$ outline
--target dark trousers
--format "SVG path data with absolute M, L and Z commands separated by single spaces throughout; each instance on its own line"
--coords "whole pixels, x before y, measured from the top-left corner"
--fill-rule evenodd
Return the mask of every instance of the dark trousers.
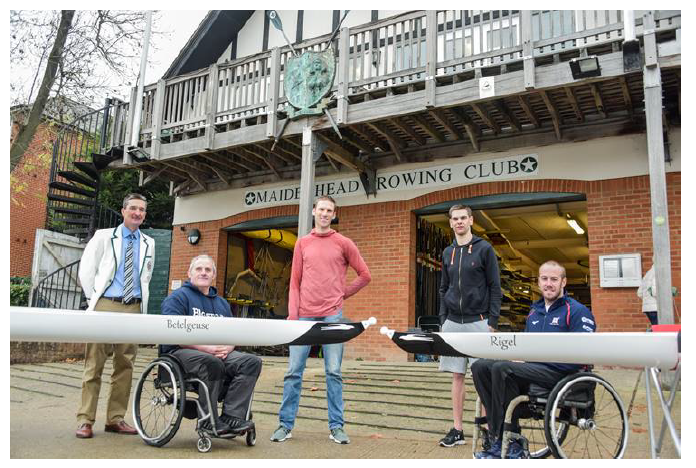
M 652 325 L 658 325 L 658 320 L 657 311 L 646 311 L 644 313 Z
M 485 359 L 478 359 L 471 367 L 475 388 L 485 408 L 490 434 L 496 436 L 499 440 L 502 436 L 505 412 L 509 404 L 515 397 L 528 392 L 529 386 L 532 382 L 550 389 L 567 374 L 555 371 L 545 365 L 537 363 L 525 363 Z M 517 421 L 513 419 L 513 424 L 517 426 Z
M 191 349 L 177 349 L 172 353 L 182 362 L 185 372 L 194 375 L 201 380 L 208 386 L 211 402 L 214 406 L 213 417 L 217 418 L 217 403 L 220 399 L 224 381 L 230 381 L 226 391 L 222 396 L 223 406 L 222 413 L 228 416 L 236 417 L 245 420 L 256 382 L 261 372 L 262 362 L 260 358 L 254 355 L 233 351 L 223 360 L 207 353 Z M 199 401 L 202 407 L 207 411 L 207 404 L 201 388 L 199 395 Z

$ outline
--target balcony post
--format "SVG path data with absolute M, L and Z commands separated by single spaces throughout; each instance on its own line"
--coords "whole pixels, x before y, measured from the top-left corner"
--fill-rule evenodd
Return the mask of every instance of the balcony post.
M 645 64 L 643 74 L 649 171 L 651 198 L 651 221 L 653 245 L 653 262 L 656 276 L 658 324 L 674 324 L 674 315 L 672 304 L 672 281 L 670 236 L 664 153 L 662 97 L 662 89 L 660 69 L 657 59 L 657 47 L 655 37 L 654 11 L 647 11 L 643 18 Z
M 272 138 L 276 135 L 277 119 L 277 110 L 279 98 L 280 76 L 280 50 L 278 47 L 274 47 L 271 51 L 270 62 L 270 87 L 268 97 L 266 132 L 266 137 Z
M 436 84 L 435 78 L 437 67 L 437 10 L 426 10 L 426 59 L 425 82 L 425 107 L 435 107 Z
M 157 83 L 157 87 L 155 93 L 153 110 L 152 135 L 151 137 L 152 141 L 150 156 L 153 159 L 159 159 L 161 147 L 161 133 L 163 122 L 163 114 L 166 86 L 164 79 L 160 79 Z
M 350 39 L 349 28 L 342 28 L 340 32 L 339 41 L 339 55 L 338 82 L 337 124 L 345 124 L 347 121 L 347 111 L 349 103 L 348 98 L 349 86 L 349 79 Z
M 535 88 L 535 70 L 534 53 L 532 29 L 532 23 L 531 10 L 520 10 L 520 17 L 521 34 L 524 76 L 524 80 L 525 88 L 528 90 Z
M 212 150 L 214 146 L 215 128 L 215 120 L 217 109 L 219 85 L 219 67 L 217 63 L 213 63 L 209 68 L 206 93 L 206 150 Z
M 123 164 L 126 165 L 131 164 L 132 160 L 131 156 L 127 150 L 132 138 L 134 127 L 134 123 L 135 109 L 137 105 L 137 94 L 138 88 L 134 86 L 131 90 L 129 106 L 128 117 L 125 139 L 124 143 Z

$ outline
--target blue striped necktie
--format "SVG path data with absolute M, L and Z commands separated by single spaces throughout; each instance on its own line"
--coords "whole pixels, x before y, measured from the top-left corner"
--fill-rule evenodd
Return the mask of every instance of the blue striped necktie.
M 133 297 L 134 285 L 133 253 L 134 255 L 133 240 L 134 236 L 131 234 L 126 237 L 128 240 L 128 244 L 126 249 L 124 271 L 124 286 L 123 299 L 124 303 L 128 303 Z

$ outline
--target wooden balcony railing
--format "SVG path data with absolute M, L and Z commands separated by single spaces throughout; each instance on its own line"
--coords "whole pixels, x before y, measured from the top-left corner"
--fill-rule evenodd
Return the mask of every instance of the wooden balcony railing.
M 355 27 L 342 29 L 334 42 L 339 58 L 333 90 L 338 98 L 337 122 L 346 122 L 348 105 L 362 94 L 404 85 L 426 90 L 426 106 L 434 106 L 435 88 L 440 80 L 467 72 L 480 74 L 483 68 L 503 66 L 521 70 L 525 62 L 564 53 L 622 41 L 623 19 L 621 10 L 448 10 L 444 11 L 417 11 Z M 140 132 L 141 145 L 150 148 L 151 158 L 158 159 L 161 144 L 179 141 L 186 136 L 207 136 L 207 148 L 212 146 L 216 127 L 226 126 L 230 130 L 245 126 L 255 117 L 253 124 L 266 124 L 266 137 L 274 135 L 279 112 L 283 112 L 284 97 L 283 86 L 285 63 L 293 54 L 287 46 L 193 72 L 145 87 Z M 656 12 L 657 31 L 680 28 L 681 11 Z M 127 130 L 119 133 L 113 142 L 116 147 L 129 141 L 132 125 L 126 103 L 118 117 L 127 123 Z M 328 35 L 300 43 L 294 47 L 300 54 L 307 50 L 322 50 L 330 39 Z M 636 34 L 642 35 L 642 12 L 636 12 Z M 533 74 L 525 84 L 533 88 Z M 135 87 L 130 100 L 135 100 Z

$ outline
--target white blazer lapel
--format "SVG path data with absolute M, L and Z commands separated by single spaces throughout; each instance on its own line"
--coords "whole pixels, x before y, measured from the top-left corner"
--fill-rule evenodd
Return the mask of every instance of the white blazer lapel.
M 145 265 L 145 258 L 151 255 L 149 252 L 150 246 L 141 230 L 140 234 L 139 253 L 139 259 L 140 263 L 139 268 L 140 276 L 142 276 L 143 269 Z
M 115 264 L 114 272 L 117 271 L 119 263 L 121 258 L 122 240 L 122 236 L 121 225 L 118 225 L 114 230 L 112 234 L 111 242 L 112 246 L 112 251 L 114 258 L 114 266 Z

